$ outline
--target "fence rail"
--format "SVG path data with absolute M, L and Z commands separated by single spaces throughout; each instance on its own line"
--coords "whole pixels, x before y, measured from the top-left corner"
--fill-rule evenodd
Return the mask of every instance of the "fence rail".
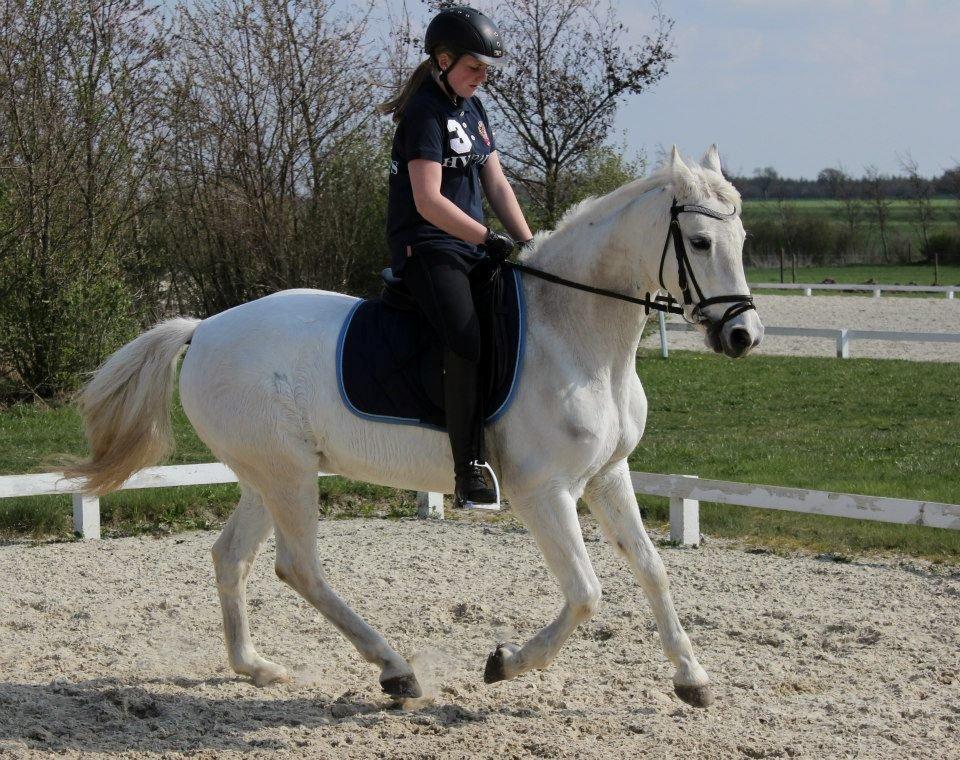
M 671 539 L 686 544 L 699 544 L 699 500 L 736 505 L 960 530 L 960 505 L 921 501 L 702 479 L 694 476 L 631 472 L 634 492 L 669 498 Z M 100 538 L 99 499 L 81 493 L 78 482 L 64 479 L 61 473 L 0 476 L 0 498 L 52 495 L 72 495 L 75 531 L 86 539 Z M 122 490 L 238 482 L 235 474 L 222 463 L 152 467 L 139 471 L 122 486 Z M 422 517 L 443 517 L 443 498 L 441 493 L 418 493 L 418 514 Z
M 891 285 L 883 284 L 814 283 L 760 283 L 750 285 L 752 290 L 763 289 L 792 290 L 802 290 L 806 296 L 811 296 L 814 290 L 845 291 L 862 291 L 871 292 L 875 298 L 879 298 L 883 292 L 908 292 L 943 293 L 947 299 L 954 299 L 956 291 L 960 291 L 960 285 L 948 286 Z
M 841 358 L 850 358 L 850 343 L 855 340 L 876 340 L 917 342 L 960 343 L 960 333 L 916 332 L 861 330 L 842 328 L 820 328 L 765 326 L 764 335 L 824 338 L 834 339 L 836 343 L 836 357 Z M 666 322 L 661 311 L 658 315 L 660 331 L 661 352 L 664 357 L 668 357 L 667 331 L 681 332 L 694 331 L 695 327 L 685 322 Z

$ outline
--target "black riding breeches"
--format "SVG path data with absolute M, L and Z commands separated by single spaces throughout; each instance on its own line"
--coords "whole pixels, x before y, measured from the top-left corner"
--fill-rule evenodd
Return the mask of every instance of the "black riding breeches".
M 481 355 L 481 333 L 471 288 L 471 273 L 476 266 L 466 261 L 458 254 L 438 248 L 429 248 L 421 244 L 407 261 L 403 269 L 402 279 L 412 293 L 427 320 L 438 334 L 444 347 L 469 361 L 478 362 Z
M 486 267 L 468 262 L 453 252 L 421 245 L 407 261 L 403 269 L 402 279 L 414 296 L 426 319 L 438 334 L 444 347 L 444 406 L 456 473 L 462 474 L 471 460 L 484 460 L 482 412 L 479 395 L 479 363 L 481 355 L 481 331 L 471 289 L 471 273 L 481 277 Z

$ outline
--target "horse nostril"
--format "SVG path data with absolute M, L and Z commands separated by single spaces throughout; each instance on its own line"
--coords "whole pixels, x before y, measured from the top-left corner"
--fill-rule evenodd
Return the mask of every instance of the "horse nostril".
M 731 347 L 738 351 L 743 351 L 750 347 L 752 343 L 752 339 L 748 330 L 741 328 L 734 328 L 730 334 L 730 341 Z

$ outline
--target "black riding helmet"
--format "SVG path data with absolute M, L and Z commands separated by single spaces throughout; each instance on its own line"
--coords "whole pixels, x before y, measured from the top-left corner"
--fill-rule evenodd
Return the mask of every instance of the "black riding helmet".
M 440 79 L 453 97 L 446 80 L 446 75 L 463 55 L 470 54 L 486 65 L 496 66 L 503 63 L 507 56 L 502 44 L 500 31 L 490 19 L 475 9 L 465 6 L 456 6 L 441 10 L 428 25 L 424 40 L 424 51 L 432 57 L 439 67 L 435 54 L 437 47 L 442 45 L 453 54 L 454 60 L 447 69 L 441 71 Z

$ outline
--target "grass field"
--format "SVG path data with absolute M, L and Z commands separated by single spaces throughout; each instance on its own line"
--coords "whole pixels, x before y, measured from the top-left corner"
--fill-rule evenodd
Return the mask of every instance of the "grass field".
M 666 362 L 654 351 L 638 358 L 638 370 L 651 402 L 647 433 L 630 460 L 632 470 L 689 474 L 718 479 L 960 503 L 960 447 L 955 427 L 960 419 L 960 390 L 956 365 L 875 360 L 754 357 L 737 362 L 702 354 L 674 352 Z M 871 551 L 896 551 L 956 564 L 960 561 L 960 532 L 704 504 L 700 523 L 705 534 L 728 536 L 779 549 L 800 549 L 846 555 Z M 101 501 L 105 534 L 126 534 L 212 527 L 220 523 L 236 503 L 237 487 L 228 485 L 114 493 Z M 51 452 L 83 453 L 79 419 L 69 407 L 46 409 L 19 405 L 0 414 L 0 474 L 49 470 Z M 404 516 L 415 513 L 413 494 L 326 477 L 321 480 L 321 511 L 328 515 Z M 0 535 L 71 536 L 69 500 L 61 497 L 0 500 Z M 177 407 L 174 417 L 178 448 L 170 464 L 213 460 Z M 667 520 L 667 501 L 643 496 L 640 502 L 648 520 L 660 525 Z
M 933 267 L 926 264 L 914 264 L 908 265 L 857 264 L 853 265 L 841 265 L 798 267 L 796 274 L 796 283 L 819 283 L 828 278 L 840 283 L 863 284 L 868 282 L 884 284 L 904 284 L 931 285 L 933 280 Z M 745 270 L 749 284 L 780 282 L 780 267 L 750 267 Z M 940 285 L 960 284 L 960 265 L 940 265 Z M 791 282 L 792 272 L 788 260 L 784 269 L 784 282 Z M 828 294 L 827 290 L 817 294 Z
M 801 215 L 842 222 L 844 215 L 843 205 L 839 200 L 821 199 L 792 199 L 784 201 L 786 205 L 796 209 Z M 960 221 L 960 204 L 957 200 L 946 198 L 933 198 L 931 202 L 931 230 L 955 229 Z M 891 230 L 901 230 L 905 235 L 908 230 L 912 233 L 917 213 L 915 205 L 908 200 L 894 200 L 890 202 L 888 219 Z M 744 202 L 742 216 L 746 227 L 753 220 L 778 218 L 780 212 L 777 200 L 749 200 Z M 874 218 L 873 210 L 867 202 L 861 202 L 861 216 L 864 223 L 872 223 Z

